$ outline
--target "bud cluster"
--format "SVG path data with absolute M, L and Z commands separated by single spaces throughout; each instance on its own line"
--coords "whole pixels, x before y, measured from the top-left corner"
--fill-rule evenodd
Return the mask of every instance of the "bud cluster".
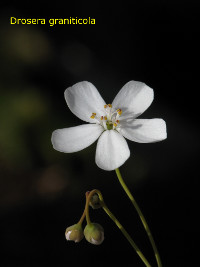
M 98 194 L 95 193 L 90 195 L 90 200 L 89 198 L 87 202 L 87 199 L 90 192 L 86 192 L 86 207 L 84 212 L 79 222 L 67 228 L 65 234 L 66 239 L 72 241 L 76 242 L 80 242 L 83 238 L 85 235 L 85 239 L 90 243 L 96 245 L 98 245 L 102 243 L 104 239 L 104 230 L 102 226 L 100 224 L 96 223 L 91 223 L 87 216 L 86 215 L 87 223 L 87 224 L 83 232 L 82 223 L 82 222 L 85 216 L 86 212 L 90 205 L 93 209 L 97 209 L 102 206 Z
M 70 241 L 74 241 L 75 243 L 80 242 L 83 238 L 85 235 L 86 240 L 92 244 L 96 245 L 100 245 L 103 242 L 104 238 L 104 230 L 102 226 L 100 224 L 94 223 L 87 224 L 83 232 L 82 225 L 78 223 L 67 228 L 65 234 L 66 239 Z

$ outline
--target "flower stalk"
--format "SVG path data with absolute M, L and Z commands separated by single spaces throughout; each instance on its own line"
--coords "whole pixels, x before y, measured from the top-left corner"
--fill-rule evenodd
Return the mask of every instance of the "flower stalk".
M 146 232 L 148 236 L 153 249 L 154 253 L 157 263 L 158 267 L 162 267 L 162 265 L 159 253 L 157 248 L 153 237 L 149 227 L 145 218 L 142 212 L 134 198 L 129 189 L 125 183 L 121 175 L 119 168 L 118 168 L 115 170 L 119 181 L 124 190 L 131 201 L 137 212 L 140 218 Z
M 78 224 L 82 225 L 83 222 L 85 218 L 86 214 L 86 205 L 83 213 L 78 223 Z M 86 204 L 87 202 L 89 192 L 86 192 L 85 196 L 86 194 Z

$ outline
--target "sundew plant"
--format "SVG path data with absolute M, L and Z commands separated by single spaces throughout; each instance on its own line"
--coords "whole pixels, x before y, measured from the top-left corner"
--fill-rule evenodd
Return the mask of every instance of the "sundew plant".
M 86 81 L 77 83 L 66 89 L 64 94 L 66 102 L 69 108 L 75 115 L 86 123 L 78 126 L 62 129 L 55 130 L 52 134 L 52 143 L 54 148 L 58 151 L 68 153 L 77 152 L 89 146 L 98 139 L 95 158 L 95 161 L 98 167 L 106 171 L 115 171 L 118 179 L 122 187 L 135 208 L 139 216 L 150 241 L 153 249 L 158 267 L 162 266 L 160 256 L 151 232 L 144 216 L 133 196 L 124 181 L 120 172 L 119 167 L 123 165 L 130 156 L 130 151 L 126 139 L 140 143 L 149 143 L 161 141 L 167 138 L 166 125 L 165 121 L 159 118 L 149 119 L 142 119 L 138 118 L 152 103 L 154 96 L 153 89 L 141 82 L 133 81 L 126 83 L 118 93 L 111 104 L 107 104 L 103 99 L 94 85 Z M 67 228 L 65 234 L 67 240 L 72 240 L 76 242 L 80 242 L 85 237 L 87 241 L 95 245 L 101 244 L 104 239 L 104 230 L 102 226 L 96 223 L 91 222 L 89 214 L 89 207 L 95 208 L 102 208 L 114 222 L 121 231 L 140 258 L 147 267 L 151 266 L 149 262 L 128 233 L 109 209 L 105 203 L 102 193 L 99 190 L 96 189 L 86 192 L 86 202 L 83 214 L 77 223 Z M 86 217 L 87 224 L 83 231 L 82 224 Z

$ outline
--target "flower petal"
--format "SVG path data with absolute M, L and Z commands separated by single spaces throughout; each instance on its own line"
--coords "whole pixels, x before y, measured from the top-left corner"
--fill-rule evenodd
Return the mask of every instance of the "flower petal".
M 123 121 L 121 122 L 121 126 L 118 131 L 126 138 L 132 141 L 138 142 L 141 143 L 148 143 L 161 141 L 167 138 L 166 125 L 165 121 L 162 119 L 137 119 L 135 120 Z
M 81 150 L 89 146 L 98 139 L 98 138 L 103 131 L 104 130 L 102 126 L 95 124 L 85 124 L 79 126 L 61 129 L 55 130 L 52 134 L 52 139 L 51 139 L 54 149 L 58 150 L 58 151 L 67 153 L 76 152 Z
M 154 96 L 153 89 L 152 89 L 145 84 L 141 82 L 133 81 L 129 81 L 131 82 L 126 83 L 118 93 L 115 98 L 112 104 L 112 106 L 116 108 L 117 109 L 122 109 L 122 115 L 120 119 L 123 119 L 128 117 L 135 118 L 137 117 L 145 111 L 151 104 L 153 100 Z
M 104 115 L 105 113 L 104 107 L 105 103 L 105 102 L 94 85 L 92 83 L 85 81 L 77 83 L 74 85 L 66 89 L 64 95 L 65 95 L 65 99 L 69 108 L 72 112 L 73 113 L 82 120 L 88 122 L 94 123 L 94 120 L 89 117 L 93 114 L 91 113 L 96 113 L 99 117 Z
M 97 144 L 96 155 L 96 164 L 101 168 L 108 171 L 113 170 L 119 167 L 128 159 L 130 155 L 130 151 L 127 143 L 123 136 L 118 133 L 117 131 L 113 130 L 108 130 L 103 133 L 99 139 Z

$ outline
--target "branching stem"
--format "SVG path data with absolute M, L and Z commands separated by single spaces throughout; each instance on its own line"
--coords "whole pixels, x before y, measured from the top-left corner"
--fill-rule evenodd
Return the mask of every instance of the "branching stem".
M 105 203 L 102 195 L 100 191 L 96 189 L 95 189 L 91 191 L 86 199 L 86 205 L 85 209 L 86 213 L 86 217 L 87 223 L 91 223 L 89 215 L 89 203 L 91 198 L 94 194 L 98 194 L 101 206 L 107 214 L 113 221 L 121 231 L 126 238 L 134 249 L 143 262 L 146 266 L 147 267 L 151 267 L 151 265 L 150 264 L 141 251 L 138 247 L 125 229 L 117 219 L 114 215 L 109 209 Z

